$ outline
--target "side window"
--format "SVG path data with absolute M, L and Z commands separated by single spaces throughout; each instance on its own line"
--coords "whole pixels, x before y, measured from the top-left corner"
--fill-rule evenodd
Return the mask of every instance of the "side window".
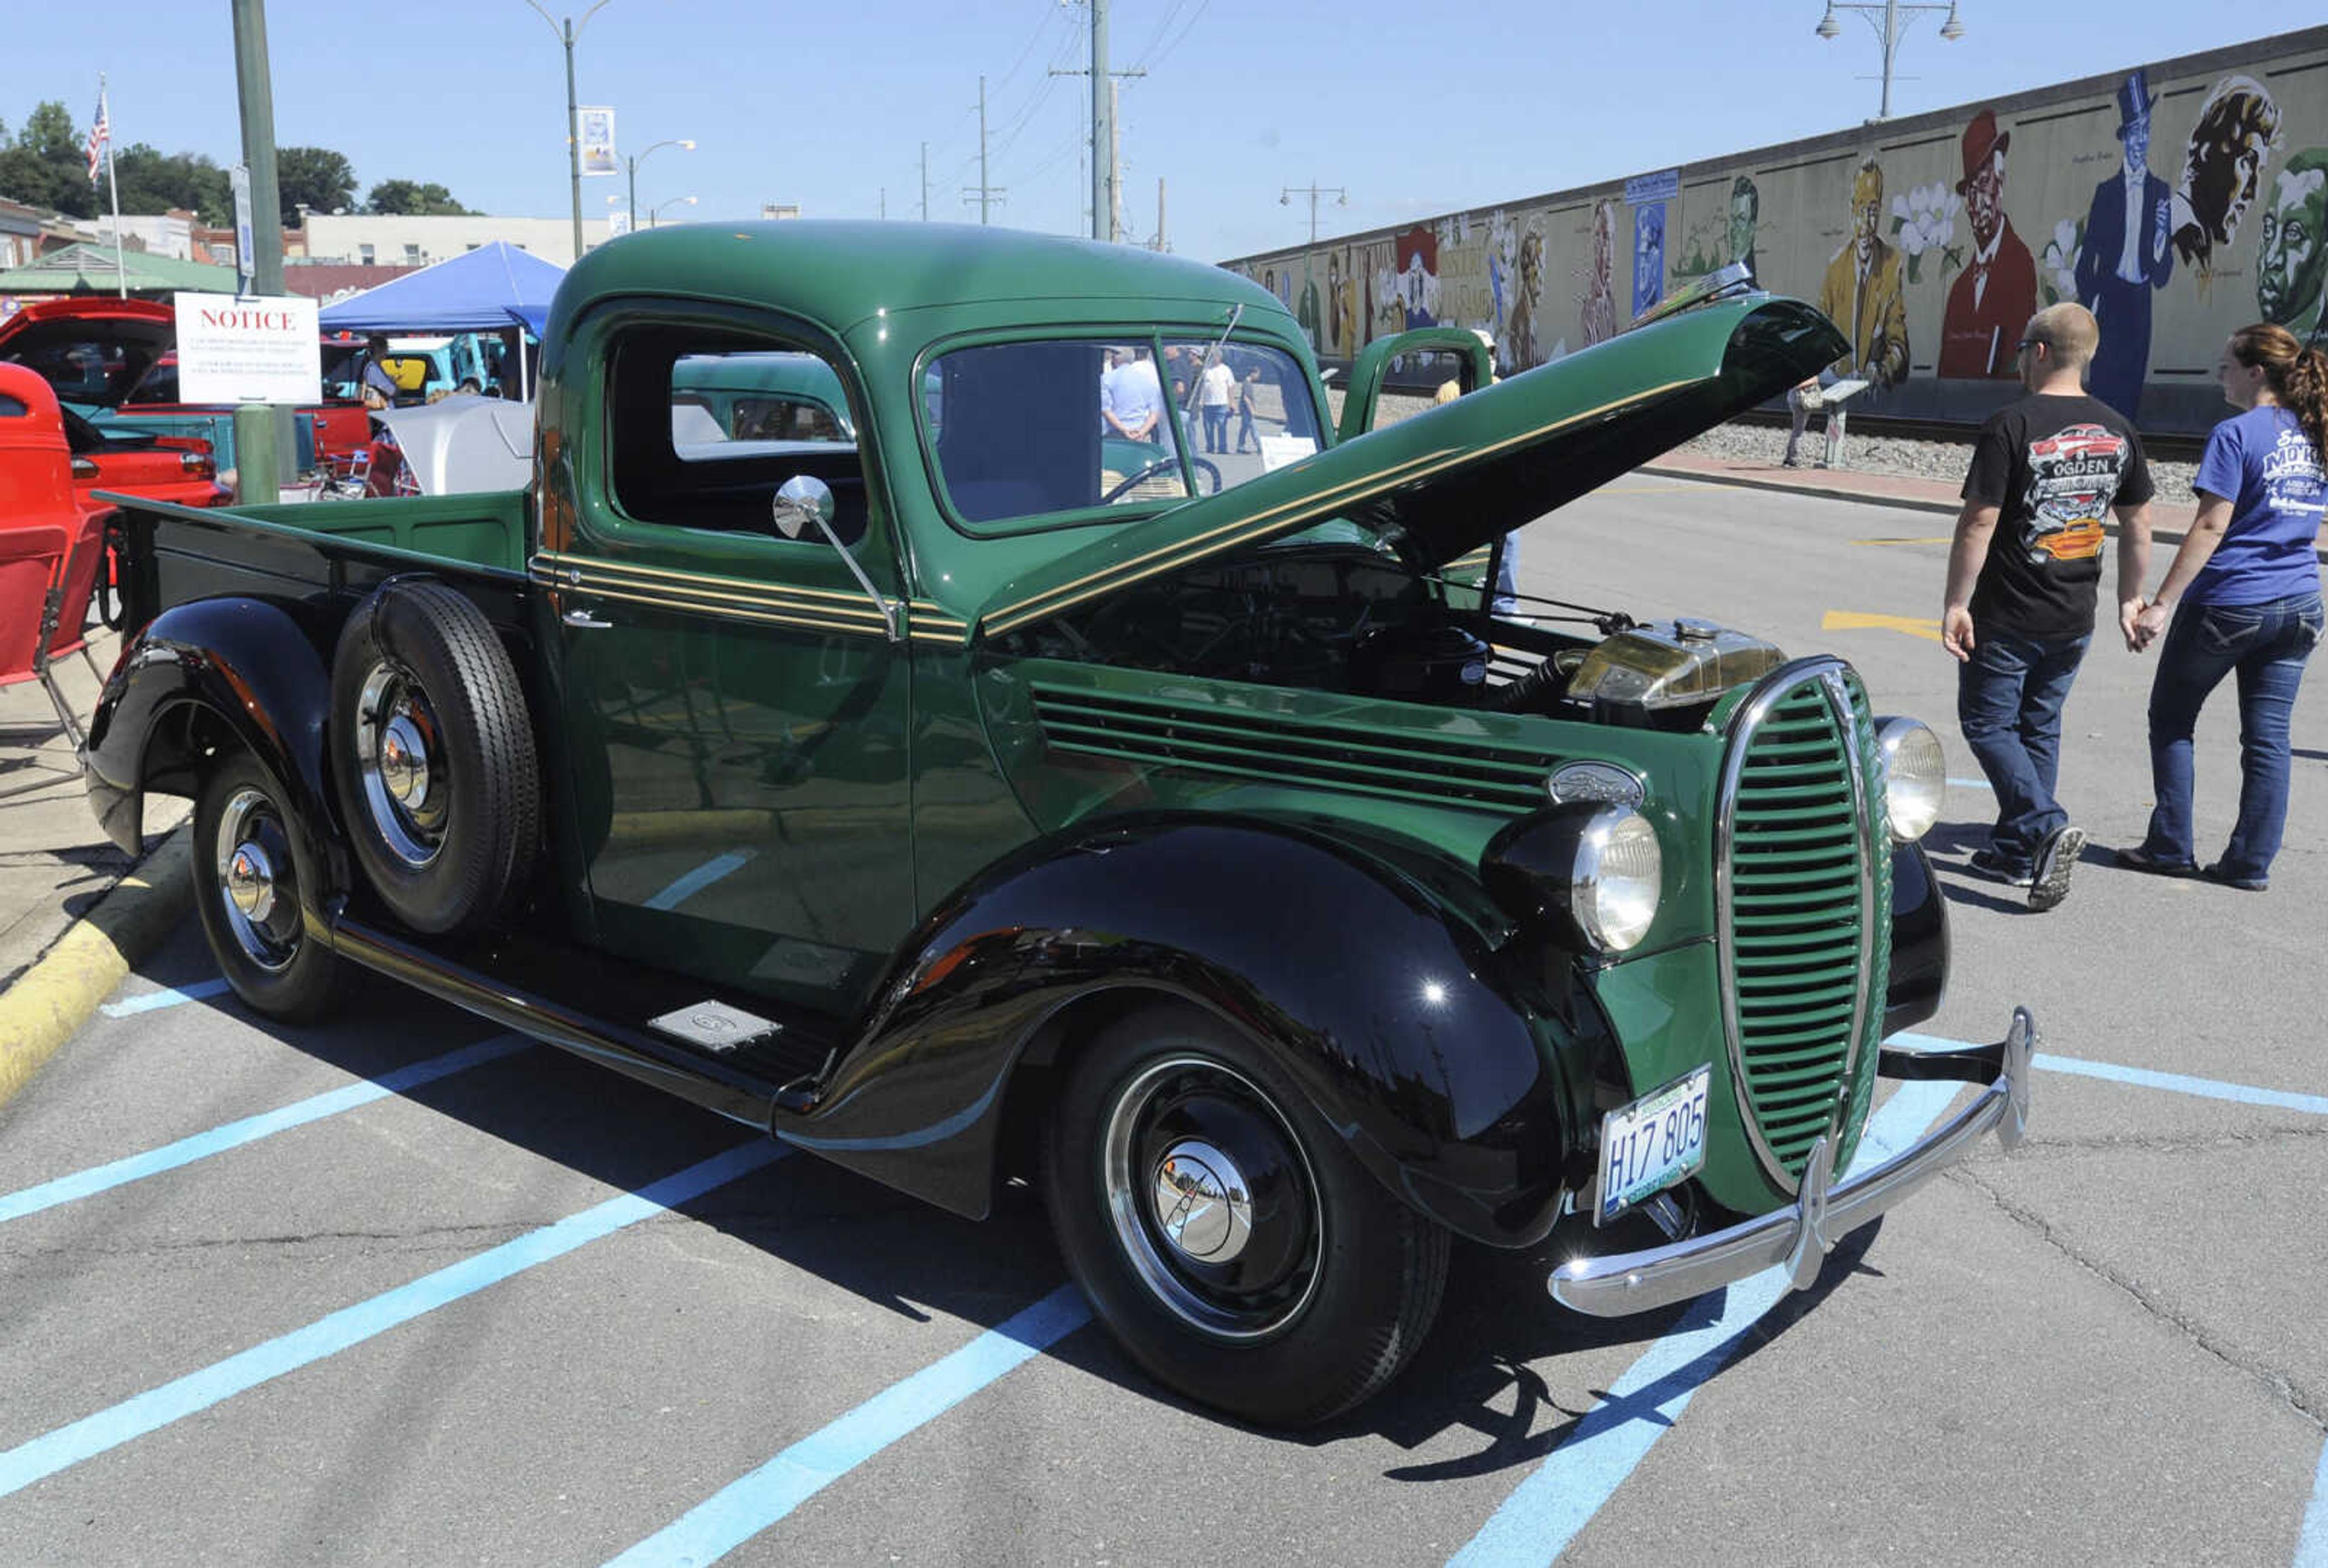
M 608 356 L 605 390 L 615 500 L 624 513 L 639 521 L 693 529 L 765 534 L 772 530 L 771 508 L 779 487 L 795 475 L 819 478 L 833 492 L 833 531 L 852 547 L 866 532 L 868 512 L 862 465 L 840 376 L 825 358 L 719 331 L 657 325 L 632 331 L 616 339 Z
M 1385 368 L 1381 394 L 1370 429 L 1380 429 L 1478 389 L 1472 385 L 1472 364 L 1466 356 L 1452 350 L 1418 350 L 1395 356 Z

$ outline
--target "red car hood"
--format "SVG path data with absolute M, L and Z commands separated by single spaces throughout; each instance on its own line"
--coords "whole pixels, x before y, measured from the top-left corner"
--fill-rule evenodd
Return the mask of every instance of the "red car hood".
M 73 297 L 32 303 L 0 323 L 0 359 L 40 367 L 42 351 L 69 342 L 100 343 L 119 357 L 122 369 L 108 375 L 101 396 L 73 395 L 71 401 L 109 408 L 118 406 L 156 360 L 174 347 L 174 312 L 172 306 L 147 300 L 95 297 Z

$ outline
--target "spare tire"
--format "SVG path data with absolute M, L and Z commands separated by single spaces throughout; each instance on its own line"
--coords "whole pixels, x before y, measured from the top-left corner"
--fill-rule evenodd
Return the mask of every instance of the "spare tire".
M 474 930 L 493 921 L 530 876 L 537 849 L 540 790 L 532 732 L 514 667 L 490 624 L 465 596 L 445 584 L 419 578 L 386 583 L 351 617 L 339 638 L 333 666 L 329 753 L 350 842 L 371 887 L 398 920 L 419 933 L 446 934 Z

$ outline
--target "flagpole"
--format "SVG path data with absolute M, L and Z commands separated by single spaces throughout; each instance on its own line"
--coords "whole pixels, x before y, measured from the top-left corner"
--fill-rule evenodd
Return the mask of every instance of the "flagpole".
M 113 138 L 110 132 L 109 115 L 105 76 L 100 74 L 100 121 L 107 129 L 103 146 L 115 235 L 117 296 L 126 299 L 126 265 L 123 253 L 123 234 L 113 155 Z

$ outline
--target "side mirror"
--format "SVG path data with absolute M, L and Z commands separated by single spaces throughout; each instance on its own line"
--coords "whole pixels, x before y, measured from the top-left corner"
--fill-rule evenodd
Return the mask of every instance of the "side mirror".
M 796 475 L 781 484 L 772 503 L 772 520 L 776 531 L 788 540 L 798 540 L 816 524 L 829 524 L 835 514 L 835 502 L 830 486 L 812 475 Z

